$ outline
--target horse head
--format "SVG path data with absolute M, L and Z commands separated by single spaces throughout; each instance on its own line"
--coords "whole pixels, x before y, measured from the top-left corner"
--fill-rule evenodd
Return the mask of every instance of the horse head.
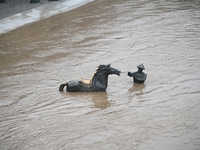
M 98 66 L 97 72 L 103 72 L 107 74 L 108 75 L 112 74 L 116 74 L 116 75 L 120 76 L 121 71 L 112 67 L 111 68 L 111 64 L 103 65 L 102 64 Z

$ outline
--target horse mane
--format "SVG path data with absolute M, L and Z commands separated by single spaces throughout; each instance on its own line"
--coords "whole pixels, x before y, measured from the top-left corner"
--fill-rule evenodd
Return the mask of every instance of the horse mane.
M 100 78 L 99 77 L 106 68 L 109 68 L 107 67 L 111 65 L 98 65 L 100 66 L 96 66 L 98 67 L 92 78 L 92 80 L 96 79 Z

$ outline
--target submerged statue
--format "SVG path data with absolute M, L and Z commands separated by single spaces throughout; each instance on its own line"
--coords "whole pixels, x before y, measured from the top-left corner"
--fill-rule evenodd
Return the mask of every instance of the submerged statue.
M 68 82 L 66 82 L 60 85 L 59 90 L 59 91 L 63 91 L 63 90 L 66 85 L 66 90 L 69 92 L 101 92 L 106 91 L 106 89 L 108 85 L 108 76 L 111 74 L 121 75 L 119 74 L 122 72 L 117 69 L 111 67 L 111 64 L 107 64 L 109 65 L 99 65 L 96 71 L 93 76 L 90 80 L 85 80 L 81 78 L 82 79 L 76 80 L 72 80 Z
M 143 64 L 141 64 L 137 66 L 138 70 L 137 72 L 128 72 L 128 74 L 126 74 L 130 77 L 133 77 L 133 81 L 138 83 L 142 83 L 146 80 L 147 76 L 147 74 L 146 74 L 142 71 L 146 69 L 145 68 Z

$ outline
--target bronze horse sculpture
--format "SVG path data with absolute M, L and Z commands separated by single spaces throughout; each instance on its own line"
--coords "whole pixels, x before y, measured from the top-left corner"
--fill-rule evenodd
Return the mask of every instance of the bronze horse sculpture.
M 63 91 L 63 90 L 66 85 L 66 91 L 71 92 L 101 92 L 106 91 L 106 89 L 108 85 L 108 76 L 111 74 L 115 74 L 119 76 L 121 72 L 117 69 L 111 67 L 111 64 L 107 64 L 109 65 L 99 65 L 96 71 L 93 76 L 90 80 L 85 80 L 81 78 L 82 79 L 76 80 L 72 80 L 68 82 L 66 82 L 60 85 L 59 90 L 59 91 Z

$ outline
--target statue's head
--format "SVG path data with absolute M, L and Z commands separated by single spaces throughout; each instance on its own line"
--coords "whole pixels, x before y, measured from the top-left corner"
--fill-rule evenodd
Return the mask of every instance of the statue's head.
M 141 70 L 145 70 L 145 68 L 143 64 L 143 63 L 137 66 L 137 68 Z

